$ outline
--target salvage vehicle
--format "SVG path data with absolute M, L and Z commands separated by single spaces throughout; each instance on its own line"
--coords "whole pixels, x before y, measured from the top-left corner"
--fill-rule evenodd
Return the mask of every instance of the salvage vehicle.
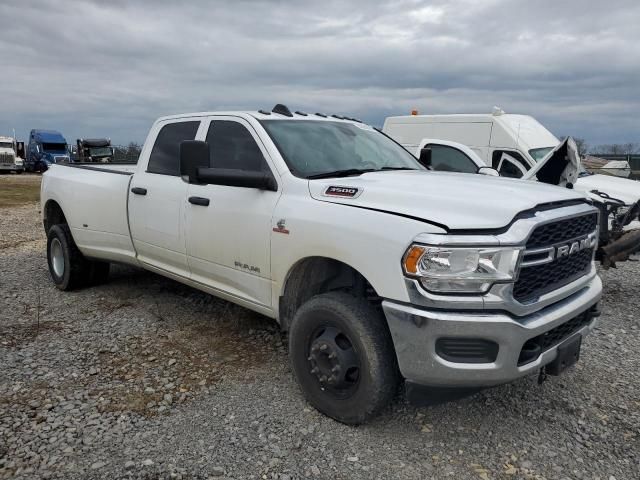
M 52 130 L 33 129 L 30 133 L 26 154 L 25 163 L 25 170 L 32 172 L 35 171 L 46 171 L 50 165 L 63 162 L 70 162 L 70 157 L 66 139 L 59 132 Z
M 601 211 L 600 242 L 597 257 L 605 268 L 616 266 L 616 262 L 627 260 L 634 253 L 640 251 L 640 182 L 608 175 L 588 173 L 582 166 L 576 143 L 569 137 L 561 142 L 531 116 L 507 114 L 495 107 L 493 114 L 455 115 L 414 115 L 389 117 L 385 120 L 383 131 L 417 156 L 424 155 L 436 155 L 440 158 L 434 165 L 435 170 L 459 171 L 467 173 L 478 173 L 479 168 L 493 167 L 500 176 L 541 182 L 582 191 L 587 194 Z M 466 153 L 462 153 L 461 144 L 466 146 Z M 430 151 L 422 152 L 425 147 Z
M 76 156 L 74 159 L 75 162 L 86 163 L 109 163 L 113 161 L 114 154 L 113 147 L 111 147 L 111 140 L 107 138 L 99 138 L 95 139 L 77 139 L 76 144 Z
M 0 136 L 0 173 L 15 172 L 13 173 L 21 174 L 24 170 L 23 160 L 16 155 L 16 143 L 14 137 L 4 136 Z
M 274 318 L 288 334 L 292 370 L 308 402 L 325 414 L 344 423 L 362 423 L 378 413 L 392 400 L 403 380 L 410 401 L 429 401 L 434 395 L 502 384 L 527 375 L 557 375 L 578 361 L 582 339 L 597 323 L 602 286 L 594 264 L 599 212 L 582 193 L 539 183 L 426 170 L 408 151 L 377 130 L 353 118 L 291 111 L 282 104 L 270 111 L 197 113 L 162 117 L 152 126 L 137 165 L 54 165 L 43 177 L 41 197 L 49 270 L 54 284 L 62 291 L 97 284 L 107 278 L 111 261 L 139 266 Z

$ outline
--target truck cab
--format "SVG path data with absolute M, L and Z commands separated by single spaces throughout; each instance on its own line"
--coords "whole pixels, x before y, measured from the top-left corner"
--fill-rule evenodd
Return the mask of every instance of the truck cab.
M 77 139 L 76 144 L 76 162 L 91 163 L 109 163 L 113 161 L 114 151 L 109 138 L 95 138 L 93 139 Z
M 0 136 L 0 173 L 13 172 L 18 173 L 22 173 L 24 170 L 23 160 L 16 155 L 16 143 L 14 137 L 4 136 Z
M 46 171 L 50 165 L 70 161 L 70 157 L 66 140 L 60 132 L 52 130 L 33 129 L 30 133 L 26 154 L 25 167 L 26 171 Z

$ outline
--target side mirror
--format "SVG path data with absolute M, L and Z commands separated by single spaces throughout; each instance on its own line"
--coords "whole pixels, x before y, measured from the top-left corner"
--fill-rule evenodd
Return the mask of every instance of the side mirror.
M 432 160 L 432 149 L 429 147 L 425 147 L 420 150 L 419 161 L 422 165 L 428 168 L 431 168 Z
M 277 183 L 270 173 L 264 172 L 249 171 L 237 169 L 233 169 L 203 168 L 201 167 L 197 169 L 197 180 L 201 183 L 213 184 L 258 189 L 262 190 L 277 191 Z
M 180 143 L 179 153 L 180 161 L 180 174 L 183 179 L 189 183 L 198 183 L 198 169 L 209 167 L 210 152 L 208 143 L 202 141 L 188 140 Z
M 491 167 L 485 166 L 483 166 L 478 169 L 477 173 L 482 175 L 495 176 L 500 176 L 499 172 L 495 169 Z

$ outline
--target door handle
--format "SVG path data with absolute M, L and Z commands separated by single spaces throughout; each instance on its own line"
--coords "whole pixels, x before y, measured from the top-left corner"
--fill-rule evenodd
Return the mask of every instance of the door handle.
M 132 189 L 131 187 L 131 192 L 138 195 L 146 195 L 147 193 L 147 189 L 145 188 L 137 187 L 133 187 Z
M 209 206 L 210 202 L 211 201 L 207 198 L 194 196 L 190 196 L 188 200 L 191 204 L 203 206 Z

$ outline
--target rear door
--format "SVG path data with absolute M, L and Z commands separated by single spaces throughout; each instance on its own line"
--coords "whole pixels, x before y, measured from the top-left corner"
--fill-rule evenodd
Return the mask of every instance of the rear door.
M 188 188 L 188 202 L 186 208 L 187 238 L 187 253 L 193 280 L 253 304 L 271 307 L 271 279 L 270 242 L 272 230 L 272 215 L 281 192 L 280 187 L 277 192 L 249 188 L 219 185 L 201 185 L 191 184 Z M 210 147 L 210 168 L 217 168 L 269 172 L 277 178 L 267 150 L 251 125 L 243 118 L 228 116 L 210 117 L 204 137 Z
M 129 209 L 131 236 L 140 261 L 148 265 L 172 274 L 186 277 L 190 275 L 186 254 L 185 227 L 185 208 L 188 184 L 179 176 L 179 146 L 182 141 L 195 139 L 201 123 L 199 119 L 178 120 L 174 119 L 159 123 L 154 127 L 156 134 L 153 146 L 145 146 L 151 151 L 142 151 L 141 162 L 148 156 L 146 171 L 136 173 L 132 179 L 129 196 Z

